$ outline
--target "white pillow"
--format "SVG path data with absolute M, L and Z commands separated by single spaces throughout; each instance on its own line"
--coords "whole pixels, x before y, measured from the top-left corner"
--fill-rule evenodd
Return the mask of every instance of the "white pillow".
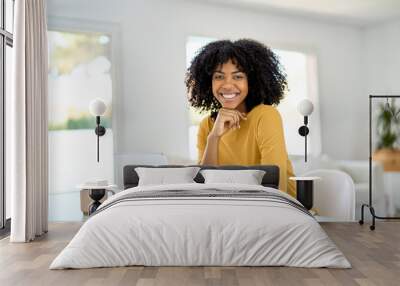
M 138 173 L 139 179 L 138 186 L 153 185 L 157 185 L 172 184 L 195 183 L 194 179 L 200 169 L 199 167 L 180 167 L 176 168 L 172 167 L 168 168 L 156 168 L 138 167 L 134 169 Z
M 229 170 L 209 169 L 201 170 L 200 172 L 204 178 L 206 183 L 231 183 L 244 184 L 257 185 L 261 185 L 264 176 L 266 172 L 262 170 L 253 170 L 249 169 L 245 170 Z

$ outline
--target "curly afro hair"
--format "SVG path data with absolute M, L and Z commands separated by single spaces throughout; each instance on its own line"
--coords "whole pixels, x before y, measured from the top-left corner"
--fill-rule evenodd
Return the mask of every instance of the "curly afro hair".
M 278 105 L 283 96 L 287 86 L 286 75 L 282 68 L 276 55 L 266 46 L 253 40 L 245 39 L 241 39 L 236 41 L 223 40 L 212 42 L 203 47 L 192 61 L 190 67 L 187 69 L 185 82 L 190 105 L 202 112 L 207 111 L 211 111 L 211 116 L 214 120 L 221 106 L 217 99 L 213 96 L 212 89 L 212 76 L 217 67 L 231 60 L 243 72 L 247 75 L 249 91 L 245 101 L 247 111 L 261 103 L 269 105 Z

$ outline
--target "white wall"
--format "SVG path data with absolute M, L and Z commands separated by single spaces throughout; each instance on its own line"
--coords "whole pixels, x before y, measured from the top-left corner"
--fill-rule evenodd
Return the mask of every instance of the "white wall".
M 105 135 L 100 138 L 99 143 L 100 159 L 97 163 L 97 139 L 94 130 L 84 129 L 77 130 L 71 130 L 49 131 L 49 141 L 48 139 L 49 149 L 49 193 L 64 193 L 72 191 L 79 192 L 78 185 L 81 185 L 88 181 L 101 180 L 106 180 L 110 183 L 114 183 L 114 171 L 113 154 L 104 150 L 113 150 L 113 133 L 111 129 L 107 129 Z
M 399 70 L 400 66 L 400 20 L 392 21 L 371 27 L 365 30 L 363 39 L 365 48 L 363 54 L 365 66 L 365 94 L 367 95 L 371 94 L 386 95 L 390 94 L 395 95 L 400 95 L 400 74 Z M 373 99 L 373 111 L 385 100 Z M 377 138 L 376 134 L 373 132 L 372 137 L 373 144 L 375 145 Z M 376 121 L 375 116 L 373 119 L 373 124 L 375 127 Z M 366 120 L 368 119 L 368 114 L 365 114 Z M 400 100 L 397 98 L 397 105 Z
M 369 28 L 365 31 L 364 38 L 366 70 L 366 88 L 365 92 L 368 94 L 400 94 L 400 20 L 396 20 Z
M 112 1 L 104 0 L 48 0 L 48 14 L 50 18 L 59 16 L 119 23 L 121 31 L 120 59 L 121 61 L 119 83 L 121 87 L 118 97 L 118 113 L 117 147 L 119 153 L 136 152 L 162 152 L 167 155 L 178 157 L 188 157 L 188 118 L 184 84 L 185 64 L 185 45 L 186 37 L 193 35 L 235 39 L 244 37 L 259 40 L 273 47 L 287 49 L 297 49 L 316 53 L 318 58 L 320 106 L 322 141 L 322 151 L 336 158 L 367 158 L 368 145 L 366 111 L 363 75 L 362 54 L 363 44 L 362 31 L 356 27 L 298 18 L 291 16 L 284 17 L 266 13 L 214 5 L 175 0 L 168 1 L 146 0 L 131 1 L 127 0 Z M 362 136 L 357 135 L 357 130 L 362 130 Z

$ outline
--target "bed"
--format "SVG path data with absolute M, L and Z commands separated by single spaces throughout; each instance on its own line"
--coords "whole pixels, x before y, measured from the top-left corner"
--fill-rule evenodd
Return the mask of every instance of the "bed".
M 277 189 L 279 182 L 279 169 L 275 166 L 198 166 L 202 169 L 241 170 L 257 169 L 265 171 L 260 185 L 229 183 L 204 183 L 204 178 L 199 172 L 191 183 L 148 185 L 138 186 L 139 178 L 136 167 L 157 168 L 163 167 L 176 168 L 185 167 L 178 165 L 159 166 L 137 165 L 124 166 L 124 190 L 106 200 L 99 208 L 83 225 L 71 241 L 52 262 L 50 269 L 109 267 L 136 265 L 153 266 L 273 266 L 351 268 L 350 264 L 343 254 L 330 239 L 312 215 L 296 200 Z

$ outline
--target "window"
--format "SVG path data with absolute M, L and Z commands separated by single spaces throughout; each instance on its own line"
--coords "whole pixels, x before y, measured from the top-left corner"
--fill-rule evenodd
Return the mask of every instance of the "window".
M 318 103 L 316 59 L 314 55 L 297 51 L 290 51 L 278 49 L 273 49 L 280 59 L 280 61 L 285 70 L 287 77 L 289 89 L 278 107 L 283 120 L 286 144 L 289 155 L 304 155 L 304 138 L 299 135 L 297 130 L 303 123 L 303 118 L 297 111 L 297 103 L 306 98 L 312 101 L 314 105 L 314 111 L 309 120 L 310 132 L 309 138 L 308 152 L 315 155 L 320 153 L 321 147 Z M 197 161 L 197 136 L 198 126 L 202 118 L 209 114 L 201 114 L 190 107 L 189 112 L 190 119 L 189 136 L 189 149 L 190 159 Z M 218 39 L 203 37 L 188 37 L 186 44 L 186 63 L 188 68 L 192 60 L 201 47 L 209 43 Z
M 4 155 L 6 154 L 5 149 L 6 143 L 5 126 L 4 117 L 5 119 L 6 106 L 11 95 L 12 64 L 13 30 L 14 4 L 14 0 L 0 0 L 0 61 L 1 65 L 0 70 L 0 98 L 1 96 L 0 105 L 0 149 L 1 147 L 0 156 L 0 225 L 1 233 L 9 231 L 10 219 L 11 215 L 10 208 L 10 195 L 7 188 L 5 186 L 5 159 Z
M 274 49 L 273 51 L 279 56 L 280 61 L 286 72 L 289 89 L 278 106 L 283 121 L 286 145 L 289 155 L 304 155 L 304 138 L 298 134 L 298 129 L 303 123 L 303 118 L 297 110 L 297 106 L 300 101 L 304 99 L 308 99 L 312 101 L 314 105 L 314 111 L 310 117 L 309 121 L 310 133 L 308 137 L 308 153 L 315 155 L 319 154 L 321 149 L 320 145 L 319 118 L 318 98 L 317 93 L 316 60 L 315 56 L 301 52 L 295 51 L 290 51 Z
M 198 152 L 197 151 L 197 138 L 198 128 L 199 124 L 203 118 L 210 114 L 204 114 L 200 113 L 190 106 L 189 109 L 189 116 L 190 120 L 189 129 L 189 155 L 191 160 L 197 161 Z M 218 39 L 213 38 L 201 37 L 197 37 L 191 36 L 193 37 L 189 37 L 186 43 L 186 69 L 190 66 L 192 60 L 200 49 L 207 44 Z
M 110 182 L 114 182 L 113 153 L 112 104 L 112 67 L 111 51 L 112 39 L 110 34 L 101 32 L 85 32 L 50 30 L 48 34 L 49 50 L 49 97 L 48 101 L 49 115 L 49 221 L 70 220 L 82 220 L 82 214 L 80 207 L 80 191 L 76 186 L 92 179 L 105 179 Z M 100 163 L 97 162 L 96 154 L 95 118 L 89 112 L 89 103 L 96 98 L 100 98 L 107 104 L 107 111 L 101 118 L 101 124 L 107 129 L 105 135 L 100 138 Z

